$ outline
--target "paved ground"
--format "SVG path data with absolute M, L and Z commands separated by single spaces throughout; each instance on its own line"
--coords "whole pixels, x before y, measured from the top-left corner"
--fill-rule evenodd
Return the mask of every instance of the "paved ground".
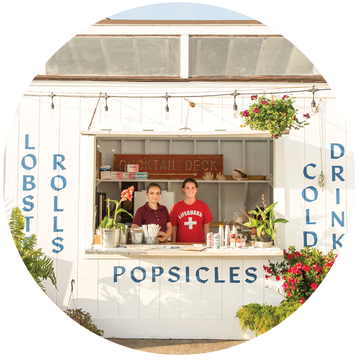
M 110 338 L 106 338 L 108 340 L 129 348 L 152 353 L 172 355 L 178 355 L 201 354 L 229 348 L 246 342 L 247 341 L 227 340 L 206 340 L 178 339 L 130 339 Z

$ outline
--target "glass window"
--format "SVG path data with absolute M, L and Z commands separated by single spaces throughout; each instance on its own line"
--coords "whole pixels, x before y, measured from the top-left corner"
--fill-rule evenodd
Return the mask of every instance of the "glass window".
M 190 77 L 195 77 L 216 76 L 220 77 L 233 76 L 254 76 L 309 75 L 318 75 L 320 74 L 311 62 L 290 42 L 282 37 L 200 37 L 191 37 L 189 41 L 189 69 Z
M 52 75 L 123 76 L 180 76 L 180 37 L 159 37 L 143 36 L 139 37 L 133 36 L 131 37 L 76 37 L 72 39 L 56 52 L 49 60 L 46 64 L 46 75 Z

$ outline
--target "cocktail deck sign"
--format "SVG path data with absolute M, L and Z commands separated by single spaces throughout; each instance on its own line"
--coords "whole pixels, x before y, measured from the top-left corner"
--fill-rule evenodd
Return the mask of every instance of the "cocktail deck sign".
M 184 179 L 190 177 L 197 179 L 202 179 L 205 173 L 210 172 L 215 177 L 217 173 L 223 174 L 223 155 L 209 155 L 171 154 L 167 155 L 161 154 L 143 154 L 139 155 L 123 154 L 115 154 L 113 164 L 114 171 L 124 171 L 124 166 L 127 164 L 139 164 L 139 172 L 147 172 L 149 175 L 149 179 Z

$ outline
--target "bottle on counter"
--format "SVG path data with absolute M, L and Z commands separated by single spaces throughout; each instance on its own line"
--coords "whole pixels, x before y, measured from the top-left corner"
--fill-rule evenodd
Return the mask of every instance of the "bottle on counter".
M 224 230 L 223 225 L 219 225 L 219 229 L 220 241 L 220 246 L 224 246 Z
M 235 247 L 236 245 L 235 234 L 230 233 L 232 234 L 230 234 L 230 238 L 229 242 L 230 240 L 230 245 L 231 247 Z
M 208 248 L 212 248 L 214 245 L 214 234 L 211 232 L 210 231 L 207 235 L 207 246 Z
M 215 233 L 214 236 L 214 248 L 216 249 L 220 249 L 221 239 L 220 233 Z
M 226 225 L 225 228 L 224 244 L 226 246 L 230 245 L 229 244 L 230 229 L 230 225 Z
M 233 225 L 232 230 L 232 234 L 235 234 L 235 240 L 237 237 L 237 226 L 235 225 Z

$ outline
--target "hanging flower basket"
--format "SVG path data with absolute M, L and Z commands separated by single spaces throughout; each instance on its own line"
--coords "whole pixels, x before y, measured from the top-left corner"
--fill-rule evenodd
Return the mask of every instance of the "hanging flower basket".
M 259 97 L 256 95 L 252 95 L 251 100 L 255 102 L 250 105 L 249 110 L 241 111 L 240 114 L 245 120 L 245 125 L 240 125 L 241 127 L 248 126 L 253 130 L 269 131 L 275 139 L 281 137 L 283 132 L 288 129 L 295 129 L 297 130 L 309 124 L 306 120 L 311 116 L 307 113 L 303 115 L 305 121 L 300 121 L 297 117 L 298 109 L 295 109 L 293 105 L 295 98 L 285 95 L 281 98 L 276 98 L 271 95 L 270 99 L 264 95 Z

